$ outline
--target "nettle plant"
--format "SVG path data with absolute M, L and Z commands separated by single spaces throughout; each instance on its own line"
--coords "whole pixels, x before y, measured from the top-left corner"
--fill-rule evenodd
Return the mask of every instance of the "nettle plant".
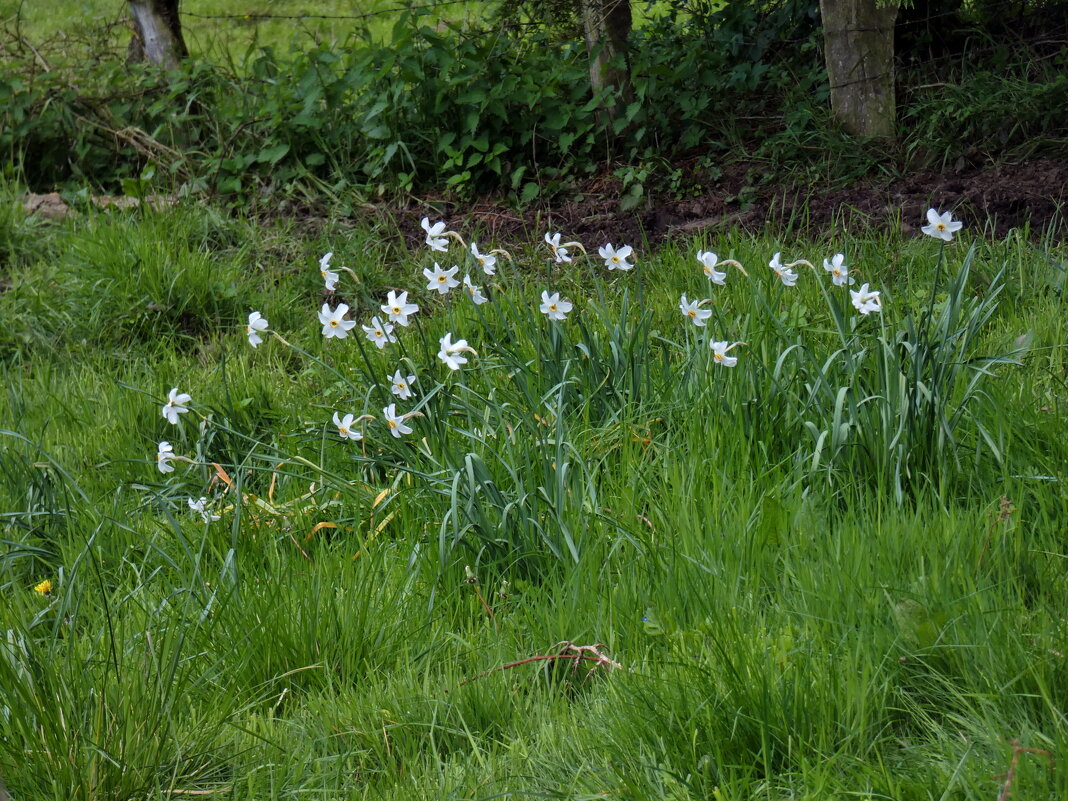
M 982 411 L 995 366 L 1013 361 L 1016 354 L 979 355 L 980 336 L 994 311 L 1002 277 L 995 277 L 980 300 L 966 295 L 973 248 L 942 293 L 939 286 L 945 252 L 960 224 L 931 210 L 925 232 L 941 241 L 935 279 L 923 307 L 900 309 L 867 283 L 860 283 L 842 253 L 814 263 L 776 254 L 760 272 L 709 251 L 698 250 L 675 316 L 645 284 L 642 261 L 628 245 L 603 244 L 596 259 L 578 242 L 547 232 L 540 279 L 522 281 L 511 251 L 470 242 L 441 222 L 421 221 L 429 254 L 413 271 L 413 283 L 351 306 L 332 295 L 357 276 L 326 253 L 317 264 L 328 299 L 317 313 L 324 347 L 317 355 L 286 340 L 258 310 L 250 312 L 244 335 L 258 352 L 272 344 L 300 356 L 324 386 L 325 404 L 304 430 L 306 448 L 266 454 L 259 439 L 238 471 L 273 475 L 268 500 L 245 495 L 241 502 L 256 515 L 317 518 L 314 533 L 353 513 L 366 544 L 399 509 L 423 522 L 416 551 L 435 547 L 444 568 L 458 547 L 481 559 L 545 556 L 575 561 L 592 537 L 641 543 L 641 526 L 610 512 L 618 499 L 599 497 L 622 447 L 634 446 L 649 460 L 719 448 L 707 456 L 728 462 L 742 453 L 765 464 L 787 464 L 798 481 L 840 487 L 891 483 L 902 503 L 921 487 L 941 488 L 973 461 L 1000 464 L 1005 446 L 997 418 Z M 207 415 L 195 456 L 180 455 L 168 441 L 158 443 L 156 466 L 170 477 L 180 463 L 211 465 L 204 429 L 218 424 Z M 197 407 L 191 395 L 174 387 L 161 414 L 174 425 Z M 274 501 L 274 482 L 280 473 L 308 482 L 309 489 L 291 502 Z M 229 508 L 199 493 L 186 501 L 208 526 Z M 216 463 L 214 476 L 241 497 L 240 486 Z

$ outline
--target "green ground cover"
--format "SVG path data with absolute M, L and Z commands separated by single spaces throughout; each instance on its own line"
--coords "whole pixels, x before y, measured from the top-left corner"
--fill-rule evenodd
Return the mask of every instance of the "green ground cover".
M 88 214 L 60 224 L 24 219 L 10 191 L 0 211 L 0 598 L 0 773 L 17 799 L 298 798 L 997 799 L 1018 741 L 1013 798 L 1060 799 L 1068 794 L 1066 501 L 1064 244 L 1019 233 L 994 243 L 967 229 L 950 242 L 888 234 L 806 241 L 788 231 L 728 233 L 651 250 L 637 241 L 634 271 L 607 271 L 593 241 L 558 264 L 536 230 L 527 242 L 486 242 L 481 231 L 459 230 L 468 243 L 509 249 L 491 278 L 451 239 L 448 254 L 413 248 L 390 226 L 253 222 L 191 205 L 159 214 Z M 316 312 L 347 303 L 348 319 L 367 325 L 392 289 L 422 307 L 381 351 L 356 327 L 346 339 L 324 338 Z M 476 306 L 459 286 L 446 296 L 427 291 L 422 271 L 437 261 L 469 273 L 490 299 Z M 454 372 L 435 355 L 446 332 L 478 351 Z M 704 276 L 698 250 L 737 260 L 720 286 Z M 836 287 L 821 261 L 841 251 L 858 284 Z M 551 322 L 538 308 L 545 290 L 574 302 L 566 320 Z M 882 311 L 861 315 L 849 299 L 864 281 L 880 293 Z M 797 286 L 787 288 L 767 265 L 774 251 L 799 264 Z M 331 421 L 334 412 L 373 415 L 352 442 Z M 192 396 L 174 426 L 160 413 L 172 386 Z M 326 293 L 317 262 L 329 250 L 341 272 L 336 293 Z M 682 292 L 713 313 L 701 328 L 679 310 Z M 251 348 L 245 327 L 254 309 L 270 322 L 261 344 Z M 394 438 L 382 412 L 393 402 L 413 431 Z M 416 375 L 412 399 L 391 394 L 389 376 Z M 159 442 L 174 446 L 173 473 L 156 469 Z M 603 663 L 561 644 L 602 645 Z M 710 342 L 737 344 L 720 363 Z M 206 518 L 188 506 L 203 496 Z
M 263 2 L 229 2 L 225 0 L 183 0 L 181 5 L 183 33 L 193 58 L 240 63 L 245 56 L 259 47 L 309 46 L 319 43 L 337 46 L 352 37 L 369 36 L 380 39 L 387 35 L 404 3 L 387 0 L 267 0 Z M 12 23 L 17 19 L 19 30 L 34 43 L 69 39 L 71 56 L 85 53 L 80 44 L 91 45 L 92 52 L 98 52 L 100 31 L 107 30 L 116 48 L 123 48 L 129 38 L 128 28 L 113 24 L 126 17 L 126 0 L 56 0 L 47 4 L 29 4 L 14 0 L 1 0 L 0 20 Z M 425 3 L 428 19 L 462 24 L 468 21 L 480 21 L 491 4 L 479 2 Z M 85 39 L 92 32 L 93 40 Z

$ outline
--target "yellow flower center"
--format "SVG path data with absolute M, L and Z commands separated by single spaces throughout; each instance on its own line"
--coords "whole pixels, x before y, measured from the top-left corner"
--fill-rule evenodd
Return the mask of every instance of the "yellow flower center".
M 392 419 L 388 419 L 387 422 L 388 426 L 392 429 L 396 428 L 397 426 L 397 421 Z
M 392 307 L 392 313 L 395 315 L 400 315 L 401 313 L 401 307 L 396 305 Z
M 382 331 L 383 330 L 376 329 L 374 332 L 374 336 L 377 338 L 382 338 L 384 335 Z
M 696 318 L 697 314 L 697 310 L 695 309 L 691 309 L 687 311 L 688 316 L 692 318 Z
M 330 327 L 334 328 L 338 327 L 339 323 L 337 320 L 331 320 L 329 323 Z
M 348 428 L 344 426 L 339 426 L 339 431 L 342 436 L 347 436 L 349 432 Z
M 251 325 L 246 326 L 246 332 L 247 334 L 251 334 L 253 333 L 253 329 Z
M 557 304 L 550 304 L 548 308 L 552 312 L 557 312 Z
M 447 276 L 443 275 L 440 275 L 438 279 L 439 283 L 445 283 L 447 280 Z
M 618 256 L 613 256 L 611 259 L 613 263 L 617 263 L 617 265 L 620 261 L 620 260 Z
M 946 230 L 946 226 L 945 224 L 940 222 L 936 225 L 936 229 L 940 231 L 942 231 Z
M 396 386 L 400 391 L 404 391 L 406 388 L 406 386 L 404 382 L 397 382 Z
M 721 362 L 724 358 L 724 354 L 719 352 L 715 352 L 714 354 L 714 358 L 717 362 Z

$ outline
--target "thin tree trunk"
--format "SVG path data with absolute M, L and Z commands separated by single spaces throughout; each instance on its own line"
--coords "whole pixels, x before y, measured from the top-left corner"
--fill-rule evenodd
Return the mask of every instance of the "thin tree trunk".
M 129 61 L 134 62 L 146 60 L 167 69 L 175 69 L 188 52 L 182 36 L 178 10 L 179 0 L 128 0 L 129 8 L 134 30 L 134 36 L 130 44 L 127 56 Z
M 629 0 L 582 0 L 581 5 L 587 50 L 590 57 L 590 76 L 592 92 L 596 95 L 607 86 L 617 89 L 617 102 L 605 110 L 609 121 L 615 119 L 622 104 L 630 101 L 633 96 L 627 66 L 627 54 L 628 40 L 632 25 L 632 18 Z
M 855 135 L 893 141 L 896 135 L 896 116 L 894 62 L 894 22 L 898 12 L 897 0 L 880 8 L 877 0 L 821 0 L 820 5 L 824 31 L 825 57 L 829 80 L 832 111 L 847 130 Z

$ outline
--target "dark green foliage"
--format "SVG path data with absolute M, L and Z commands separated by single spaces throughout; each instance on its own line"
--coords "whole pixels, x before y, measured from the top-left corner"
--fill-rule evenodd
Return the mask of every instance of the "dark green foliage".
M 179 185 L 254 202 L 268 192 L 286 194 L 311 186 L 316 195 L 336 198 L 347 189 L 370 195 L 443 190 L 457 197 L 502 190 L 521 202 L 560 192 L 601 165 L 615 164 L 629 205 L 643 201 L 646 186 L 661 184 L 678 195 L 717 181 L 716 163 L 755 158 L 767 164 L 767 179 L 798 170 L 844 183 L 870 171 L 886 154 L 865 152 L 837 131 L 828 112 L 816 3 L 803 0 L 766 4 L 660 3 L 664 12 L 633 31 L 628 59 L 635 98 L 628 103 L 590 94 L 586 46 L 562 10 L 542 25 L 530 25 L 522 3 L 483 29 L 431 23 L 420 8 L 400 14 L 387 41 L 356 37 L 340 48 L 322 45 L 284 52 L 268 45 L 251 54 L 241 73 L 204 62 L 187 62 L 182 71 L 164 74 L 103 59 L 73 70 L 37 71 L 33 54 L 8 59 L 0 71 L 0 159 L 20 168 L 29 186 L 44 189 L 74 181 L 127 191 Z M 1043 50 L 1045 38 L 1027 33 L 1041 22 L 1037 11 L 1019 17 L 1012 37 L 996 37 L 991 15 L 960 21 L 954 53 L 932 61 L 901 53 L 902 151 L 916 164 L 1062 151 L 1067 134 L 1062 116 L 1048 112 L 1068 104 L 1064 54 Z M 671 166 L 696 152 L 705 160 L 692 171 Z M 608 104 L 623 110 L 613 123 L 603 123 L 597 111 Z M 148 164 L 156 168 L 154 181 L 138 180 Z

